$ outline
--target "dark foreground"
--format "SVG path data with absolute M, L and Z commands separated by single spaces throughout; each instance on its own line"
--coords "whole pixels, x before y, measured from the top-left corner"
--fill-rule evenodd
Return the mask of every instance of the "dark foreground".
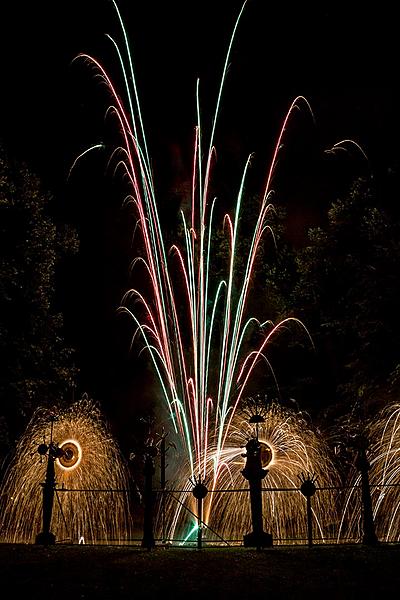
M 364 599 L 379 599 L 386 595 L 398 597 L 400 586 L 400 544 L 383 544 L 377 547 L 354 546 L 274 547 L 258 551 L 244 547 L 189 549 L 158 547 L 151 551 L 136 547 L 67 545 L 43 546 L 0 544 L 1 598 L 51 599 L 63 600 L 94 599 L 102 600 L 152 598 L 247 598 L 284 599 L 309 598 Z

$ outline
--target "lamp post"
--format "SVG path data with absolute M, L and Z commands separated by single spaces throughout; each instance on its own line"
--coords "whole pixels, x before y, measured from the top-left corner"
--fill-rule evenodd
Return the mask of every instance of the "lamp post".
M 55 475 L 55 460 L 63 456 L 64 452 L 53 440 L 53 424 L 56 418 L 51 415 L 51 429 L 50 442 L 48 445 L 44 443 L 39 445 L 37 451 L 42 456 L 47 455 L 47 462 L 45 482 L 42 484 L 43 490 L 42 528 L 42 530 L 36 537 L 36 544 L 49 545 L 55 544 L 56 540 L 55 535 L 50 531 L 56 482 Z
M 262 468 L 261 451 L 262 446 L 259 440 L 259 424 L 265 421 L 257 399 L 255 402 L 250 398 L 249 408 L 252 412 L 248 423 L 254 424 L 256 429 L 256 436 L 248 441 L 246 445 L 246 452 L 243 456 L 247 459 L 245 467 L 242 471 L 243 476 L 249 481 L 250 493 L 250 501 L 252 525 L 253 530 L 244 536 L 244 546 L 255 546 L 259 551 L 261 547 L 267 547 L 272 546 L 272 535 L 263 531 L 262 514 L 262 495 L 261 482 L 268 472 L 268 470 Z

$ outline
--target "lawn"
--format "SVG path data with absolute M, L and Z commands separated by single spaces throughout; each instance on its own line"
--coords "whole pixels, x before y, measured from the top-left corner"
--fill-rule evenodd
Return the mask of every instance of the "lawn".
M 19 597 L 45 600 L 52 597 L 58 600 L 93 599 L 104 600 L 167 597 L 188 599 L 205 597 L 216 598 L 299 598 L 375 599 L 387 594 L 397 597 L 400 587 L 400 544 L 382 544 L 376 547 L 357 545 L 342 545 L 302 547 L 277 546 L 260 550 L 241 547 L 189 549 L 157 547 L 150 551 L 139 547 L 72 545 L 59 544 L 48 546 L 0 544 L 0 573 L 3 586 L 9 593 L 2 598 Z

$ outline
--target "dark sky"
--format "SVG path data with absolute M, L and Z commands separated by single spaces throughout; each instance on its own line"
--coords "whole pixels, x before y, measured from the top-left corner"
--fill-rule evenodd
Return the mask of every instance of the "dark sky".
M 242 148 L 242 156 L 265 147 L 265 159 L 289 103 L 298 93 L 308 97 L 316 116 L 321 143 L 332 143 L 344 137 L 357 138 L 374 160 L 386 153 L 386 147 L 394 145 L 393 122 L 396 118 L 396 52 L 395 19 L 382 5 L 349 9 L 350 3 L 322 3 L 317 9 L 306 3 L 274 3 L 264 0 L 248 0 L 233 50 L 223 109 L 224 121 L 231 140 Z M 85 144 L 95 125 L 81 122 L 97 109 L 91 105 L 102 94 L 97 90 L 88 100 L 89 72 L 86 79 L 82 69 L 70 62 L 79 52 L 86 51 L 97 56 L 113 75 L 117 70 L 110 43 L 105 39 L 105 32 L 119 37 L 118 25 L 110 0 L 72 0 L 21 2 L 4 0 L 2 4 L 3 26 L 1 56 L 2 90 L 1 135 L 13 144 L 21 155 L 31 160 L 53 187 L 63 185 L 70 161 Z M 154 143 L 153 155 L 173 144 L 190 139 L 195 121 L 195 78 L 200 77 L 204 114 L 211 114 L 225 53 L 234 22 L 243 0 L 204 0 L 200 2 L 149 0 L 143 2 L 120 0 L 120 8 L 126 23 L 132 47 L 148 135 Z
M 114 202 L 106 206 L 107 189 L 99 163 L 86 163 L 69 183 L 66 176 L 75 157 L 87 146 L 101 139 L 105 96 L 83 64 L 70 63 L 79 52 L 87 52 L 99 59 L 113 77 L 120 76 L 111 45 L 104 36 L 107 32 L 120 39 L 117 19 L 109 0 L 2 1 L 0 138 L 18 158 L 28 161 L 78 228 L 81 236 L 81 253 L 73 265 L 63 276 L 61 300 L 72 339 L 81 349 L 82 386 L 101 396 L 113 393 L 119 380 L 121 396 L 132 383 L 124 380 L 127 369 L 118 367 L 127 342 L 115 320 L 115 310 L 126 284 L 129 261 L 125 248 L 130 236 Z M 270 161 L 272 148 L 288 106 L 298 94 L 307 97 L 317 120 L 314 127 L 306 114 L 300 118 L 287 141 L 290 164 L 278 181 L 282 197 L 287 192 L 295 226 L 304 230 L 319 202 L 327 202 L 340 192 L 341 175 L 337 165 L 320 170 L 317 153 L 344 138 L 352 138 L 362 145 L 370 159 L 368 169 L 377 174 L 398 165 L 398 125 L 395 17 L 382 4 L 350 9 L 351 3 L 320 2 L 317 8 L 308 3 L 273 3 L 266 0 L 249 0 L 237 33 L 221 113 L 221 125 L 216 141 L 224 174 L 233 178 L 229 184 L 234 187 L 248 154 L 255 151 L 261 174 Z M 210 120 L 230 34 L 242 4 L 241 0 L 146 1 L 120 0 L 119 5 L 126 24 L 133 52 L 143 112 L 157 184 L 163 192 L 188 177 L 195 116 L 195 85 L 199 76 L 204 120 Z M 359 172 L 357 160 L 344 168 Z

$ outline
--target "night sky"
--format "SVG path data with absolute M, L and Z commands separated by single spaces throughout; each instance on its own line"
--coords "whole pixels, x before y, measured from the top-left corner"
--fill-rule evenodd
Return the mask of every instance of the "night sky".
M 277 189 L 291 213 L 293 235 L 301 244 L 307 225 L 311 224 L 321 205 L 333 200 L 348 182 L 349 172 L 359 174 L 367 170 L 377 176 L 398 165 L 398 125 L 395 17 L 382 6 L 349 10 L 350 3 L 320 3 L 319 8 L 312 8 L 306 3 L 274 3 L 263 0 L 249 0 L 237 33 L 221 111 L 221 124 L 216 141 L 223 179 L 228 181 L 224 190 L 237 189 L 238 178 L 248 154 L 254 151 L 260 175 L 269 164 L 272 148 L 287 109 L 297 94 L 306 96 L 314 112 L 316 126 L 305 112 L 299 118 L 288 143 L 288 158 L 277 178 Z M 72 220 L 81 236 L 81 253 L 62 274 L 58 294 L 70 341 L 79 348 L 81 373 L 80 388 L 104 400 L 111 396 L 130 396 L 133 383 L 142 384 L 135 372 L 136 357 L 126 358 L 128 340 L 114 314 L 126 286 L 130 256 L 126 255 L 130 234 L 118 207 L 119 198 L 109 199 L 100 161 L 89 160 L 67 181 L 68 171 L 75 157 L 86 147 L 101 140 L 105 100 L 103 91 L 94 83 L 90 71 L 81 63 L 71 63 L 80 51 L 96 56 L 112 76 L 119 73 L 112 48 L 104 33 L 120 36 L 117 20 L 109 0 L 62 0 L 55 2 L 2 2 L 1 77 L 0 139 L 17 158 L 27 161 L 56 199 L 58 216 Z M 130 38 L 156 182 L 162 196 L 185 183 L 190 176 L 191 147 L 195 122 L 195 85 L 199 76 L 203 117 L 210 120 L 230 34 L 242 4 L 241 0 L 204 0 L 200 2 L 120 0 L 119 4 Z M 318 157 L 320 152 L 343 138 L 352 138 L 363 147 L 370 160 L 367 166 L 356 159 L 346 165 L 325 165 Z
M 393 149 L 397 124 L 395 84 L 396 70 L 396 39 L 392 30 L 393 14 L 364 6 L 362 11 L 341 8 L 340 3 L 327 4 L 315 9 L 300 3 L 273 3 L 262 0 L 249 0 L 242 17 L 232 54 L 223 107 L 223 128 L 232 147 L 222 147 L 220 152 L 240 146 L 239 157 L 263 150 L 266 160 L 284 114 L 292 99 L 299 94 L 306 96 L 314 110 L 321 146 L 349 136 L 362 143 L 374 164 L 383 161 Z M 1 134 L 22 156 L 28 159 L 51 187 L 57 190 L 64 186 L 66 174 L 74 157 L 96 133 L 94 121 L 96 110 L 102 115 L 101 92 L 95 89 L 89 71 L 71 62 L 79 52 L 87 52 L 99 58 L 111 74 L 117 76 L 117 66 L 110 43 L 104 34 L 120 35 L 118 25 L 110 0 L 63 0 L 56 2 L 2 2 L 4 36 L 1 40 L 2 93 Z M 131 42 L 147 132 L 154 147 L 152 155 L 164 157 L 175 144 L 182 146 L 190 140 L 195 122 L 195 79 L 200 78 L 203 112 L 211 115 L 228 41 L 243 0 L 189 2 L 150 0 L 143 3 L 121 0 L 119 4 Z

